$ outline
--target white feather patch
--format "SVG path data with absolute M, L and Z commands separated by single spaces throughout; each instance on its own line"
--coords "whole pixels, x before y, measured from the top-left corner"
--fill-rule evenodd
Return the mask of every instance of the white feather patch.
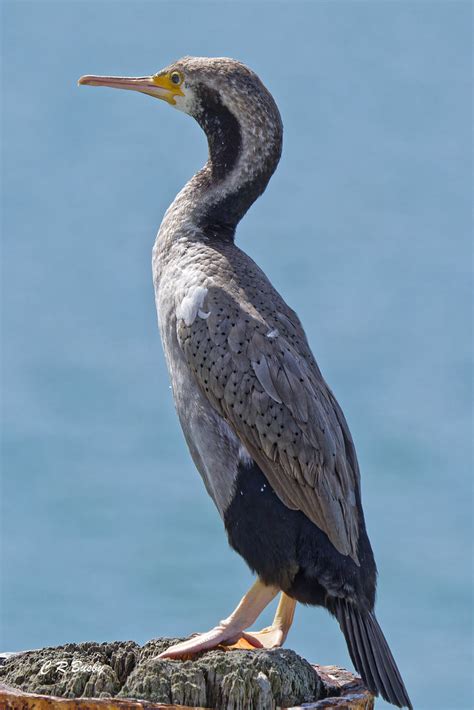
M 239 458 L 239 462 L 248 467 L 252 465 L 253 464 L 253 460 L 247 450 L 243 445 L 244 444 L 240 444 L 239 447 L 238 454 Z
M 191 326 L 199 312 L 200 317 L 207 318 L 210 314 L 210 312 L 206 314 L 202 309 L 203 304 L 208 292 L 206 288 L 198 286 L 188 292 L 179 305 L 177 309 L 177 318 L 183 320 L 187 326 Z

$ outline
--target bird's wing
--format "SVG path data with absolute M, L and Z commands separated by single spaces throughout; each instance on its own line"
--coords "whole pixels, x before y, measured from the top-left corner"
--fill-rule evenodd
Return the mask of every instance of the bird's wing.
M 356 495 L 359 484 L 359 473 L 354 448 L 345 419 L 334 397 L 324 381 L 311 353 L 302 328 L 294 313 L 286 307 L 286 313 L 274 309 L 272 319 L 264 318 L 252 307 L 239 304 L 225 289 L 210 287 L 200 307 L 177 319 L 178 341 L 200 387 L 212 405 L 229 424 L 262 470 L 278 496 L 290 508 L 300 510 L 325 533 L 338 551 L 358 562 L 357 551 L 359 524 Z

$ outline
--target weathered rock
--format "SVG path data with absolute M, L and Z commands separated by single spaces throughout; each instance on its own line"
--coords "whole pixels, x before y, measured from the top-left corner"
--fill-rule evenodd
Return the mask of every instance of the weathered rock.
M 296 707 L 310 702 L 312 707 L 344 707 L 351 710 L 370 710 L 373 706 L 371 698 L 354 676 L 339 669 L 314 667 L 291 650 L 284 649 L 244 651 L 236 650 L 229 652 L 217 649 L 184 661 L 157 659 L 157 655 L 178 639 L 155 639 L 141 647 L 133 642 L 89 643 L 71 644 L 8 656 L 0 668 L 0 706 L 13 710 L 32 708 L 39 710 L 54 708 L 72 710 L 119 710 L 131 709 L 186 706 L 227 710 L 273 710 L 277 707 Z M 346 691 L 354 697 L 345 700 L 343 705 L 320 705 L 321 699 L 331 695 L 341 701 Z
M 311 665 L 291 651 L 285 649 L 227 652 L 216 650 L 201 654 L 192 660 L 179 662 L 168 660 L 157 660 L 156 656 L 171 644 L 169 639 L 152 641 L 143 647 L 141 658 L 118 694 L 119 697 L 142 698 L 157 702 L 175 703 L 192 706 L 198 705 L 229 710 L 246 710 L 251 707 L 260 710 L 270 709 L 278 705 L 293 705 L 319 697 L 320 682 Z
M 88 697 L 114 697 L 120 690 L 139 658 L 141 648 L 134 642 L 94 643 L 68 644 L 53 648 L 46 648 L 11 656 L 0 669 L 0 681 L 24 691 L 69 698 Z

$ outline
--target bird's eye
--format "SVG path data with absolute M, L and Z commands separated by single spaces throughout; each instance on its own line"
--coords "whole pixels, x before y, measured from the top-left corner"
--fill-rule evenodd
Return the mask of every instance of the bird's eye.
M 182 78 L 181 74 L 177 71 L 173 71 L 170 75 L 170 79 L 173 84 L 178 85 L 182 83 Z

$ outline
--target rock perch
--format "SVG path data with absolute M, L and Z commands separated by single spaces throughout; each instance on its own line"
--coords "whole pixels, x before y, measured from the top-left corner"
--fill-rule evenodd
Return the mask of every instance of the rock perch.
M 312 708 L 344 708 L 348 710 L 373 710 L 373 698 L 365 689 L 358 678 L 340 668 L 313 666 L 293 651 L 285 649 L 247 651 L 239 650 L 228 652 L 218 649 L 203 653 L 190 660 L 164 660 L 155 658 L 177 639 L 155 639 L 141 646 L 132 641 L 103 643 L 87 642 L 0 656 L 0 710 L 156 710 L 160 708 L 212 708 L 218 710 L 273 710 L 277 708 Z

